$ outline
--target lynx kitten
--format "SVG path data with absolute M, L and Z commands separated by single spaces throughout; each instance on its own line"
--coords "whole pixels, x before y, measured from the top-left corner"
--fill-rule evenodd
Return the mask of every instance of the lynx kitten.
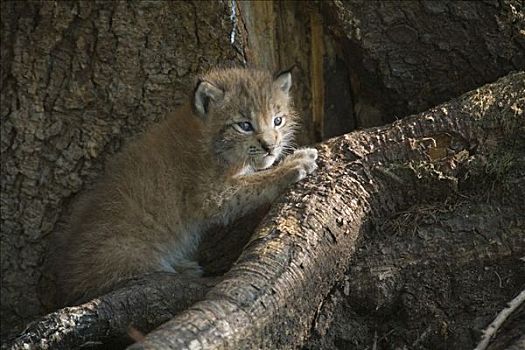
M 57 275 L 61 299 L 69 303 L 107 290 L 120 280 L 148 272 L 163 271 L 200 276 L 201 268 L 194 256 L 202 233 L 213 224 L 225 224 L 263 204 L 271 202 L 289 185 L 300 180 L 316 169 L 317 151 L 311 147 L 293 151 L 291 144 L 297 117 L 291 106 L 289 91 L 291 84 L 291 74 L 286 72 L 273 79 L 268 72 L 249 69 L 215 69 L 200 78 L 196 86 L 192 101 L 128 146 L 108 164 L 105 175 L 91 192 L 76 205 L 66 233 L 60 239 L 58 252 Z M 270 167 L 286 153 L 290 153 L 276 166 Z

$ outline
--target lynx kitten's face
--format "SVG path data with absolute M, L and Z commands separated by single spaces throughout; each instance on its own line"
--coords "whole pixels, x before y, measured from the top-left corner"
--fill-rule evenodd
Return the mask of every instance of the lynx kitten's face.
M 201 79 L 196 90 L 194 102 L 195 109 L 205 120 L 207 130 L 213 141 L 211 146 L 218 157 L 232 167 L 250 170 L 261 170 L 269 167 L 282 155 L 292 148 L 292 140 L 296 125 L 296 116 L 290 105 L 291 101 L 289 94 L 291 83 L 291 73 L 283 73 L 275 79 L 267 72 L 241 69 L 214 70 Z

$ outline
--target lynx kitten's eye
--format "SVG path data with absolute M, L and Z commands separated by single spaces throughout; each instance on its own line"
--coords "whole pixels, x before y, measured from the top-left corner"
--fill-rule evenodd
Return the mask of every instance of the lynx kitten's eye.
M 252 124 L 249 122 L 240 122 L 233 125 L 233 127 L 238 131 L 244 133 L 249 133 L 253 131 L 254 130 Z
M 278 127 L 282 125 L 284 120 L 283 119 L 285 118 L 279 117 L 275 117 L 274 120 L 274 125 Z

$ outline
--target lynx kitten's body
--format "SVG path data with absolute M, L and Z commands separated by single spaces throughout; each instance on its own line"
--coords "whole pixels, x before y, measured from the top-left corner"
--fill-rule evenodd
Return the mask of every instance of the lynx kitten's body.
M 148 272 L 165 271 L 200 276 L 201 269 L 194 257 L 202 233 L 212 224 L 224 224 L 274 199 L 290 184 L 300 180 L 316 169 L 316 149 L 306 148 L 293 151 L 290 145 L 296 125 L 289 95 L 291 73 L 283 73 L 274 80 L 268 72 L 245 69 L 216 69 L 201 77 L 196 87 L 192 102 L 175 113 L 131 144 L 108 164 L 106 173 L 94 190 L 81 200 L 75 208 L 68 228 L 59 245 L 57 271 L 61 298 L 68 303 L 106 290 L 120 280 Z M 294 152 L 286 157 L 277 166 L 270 167 L 287 152 Z

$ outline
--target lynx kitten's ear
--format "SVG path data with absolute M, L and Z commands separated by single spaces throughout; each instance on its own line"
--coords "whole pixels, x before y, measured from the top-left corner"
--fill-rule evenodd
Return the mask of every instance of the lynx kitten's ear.
M 290 72 L 286 71 L 278 75 L 274 81 L 274 84 L 282 91 L 286 94 L 288 94 L 291 87 L 292 81 L 292 77 Z
M 211 101 L 216 102 L 221 101 L 224 96 L 224 91 L 220 89 L 212 84 L 206 81 L 199 81 L 197 86 L 195 90 L 194 99 L 193 103 L 196 110 L 199 114 L 204 117 L 208 114 L 210 103 Z

